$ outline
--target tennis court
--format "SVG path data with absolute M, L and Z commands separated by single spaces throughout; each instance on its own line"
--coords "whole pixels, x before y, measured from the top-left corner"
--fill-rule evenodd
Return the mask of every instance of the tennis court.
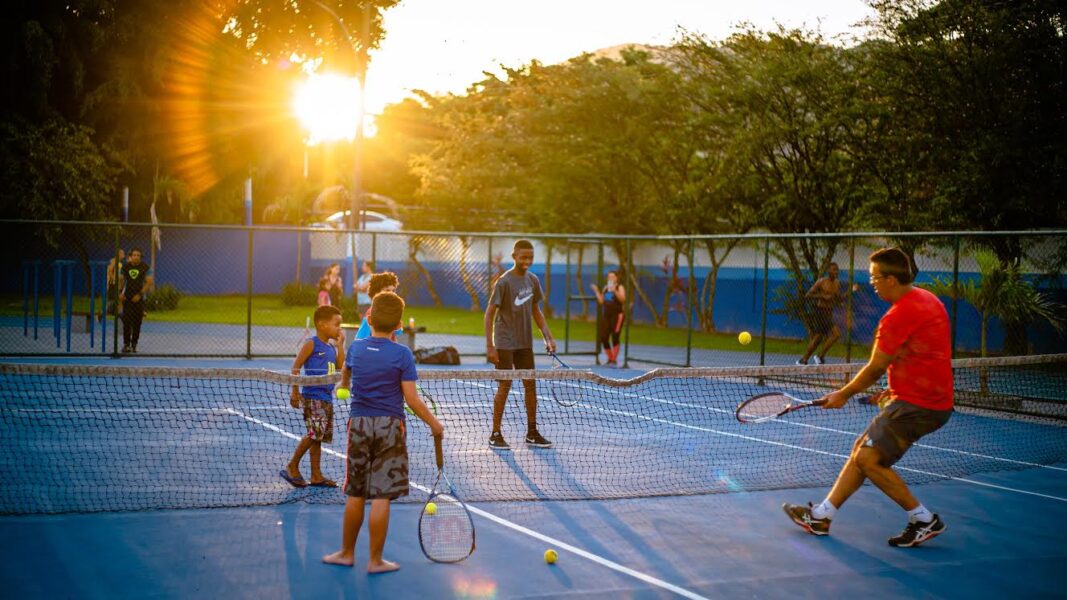
M 423 389 L 438 402 L 438 415 L 446 427 L 446 464 L 451 478 L 474 512 L 479 548 L 460 565 L 435 565 L 421 556 L 416 531 L 421 505 L 435 472 L 428 430 L 413 420 L 409 436 L 413 490 L 408 502 L 394 504 L 386 555 L 402 564 L 400 573 L 377 576 L 318 562 L 339 545 L 342 497 L 336 490 L 295 490 L 276 475 L 303 431 L 299 413 L 287 407 L 287 376 L 228 369 L 245 361 L 182 363 L 212 370 L 155 368 L 147 360 L 132 369 L 68 364 L 0 369 L 6 402 L 0 420 L 0 529 L 7 540 L 0 567 L 14 597 L 161 597 L 387 597 L 525 598 L 534 597 L 763 597 L 848 595 L 941 597 L 1062 594 L 1062 533 L 1067 522 L 1067 436 L 1063 427 L 1065 378 L 1062 356 L 1039 364 L 957 362 L 957 395 L 965 405 L 944 429 L 924 439 L 897 466 L 923 503 L 942 516 L 950 531 L 920 548 L 905 551 L 885 544 L 905 523 L 904 513 L 870 485 L 863 488 L 838 515 L 831 538 L 811 537 L 787 521 L 780 504 L 822 499 L 856 436 L 877 408 L 856 402 L 839 411 L 802 410 L 772 423 L 744 427 L 733 418 L 733 406 L 745 396 L 773 387 L 812 400 L 853 371 L 855 366 L 662 371 L 624 384 L 573 371 L 538 372 L 541 431 L 556 443 L 550 450 L 522 446 L 524 419 L 517 391 L 509 402 L 503 430 L 515 450 L 497 454 L 486 446 L 496 374 L 457 370 L 421 371 Z M 340 480 L 344 447 L 337 437 L 323 459 L 325 473 Z M 541 559 L 545 548 L 558 549 L 561 560 L 551 567 Z M 287 369 L 279 360 L 253 364 L 274 371 Z M 366 555 L 365 530 L 357 547 L 357 561 Z M 634 373 L 603 370 L 610 378 Z

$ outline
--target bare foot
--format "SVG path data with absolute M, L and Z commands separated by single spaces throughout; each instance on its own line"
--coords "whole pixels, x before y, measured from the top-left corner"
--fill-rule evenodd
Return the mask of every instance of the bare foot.
M 351 567 L 354 565 L 355 559 L 354 554 L 348 554 L 343 551 L 339 551 L 326 555 L 322 558 L 323 563 Z
M 399 569 L 400 565 L 391 561 L 381 560 L 382 561 L 368 563 L 367 572 L 373 574 L 391 572 Z

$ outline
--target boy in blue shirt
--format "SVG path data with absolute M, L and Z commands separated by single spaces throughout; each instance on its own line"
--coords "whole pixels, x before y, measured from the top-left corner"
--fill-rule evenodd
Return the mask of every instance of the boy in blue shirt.
M 299 470 L 299 465 L 305 453 L 310 450 L 311 473 L 311 486 L 337 488 L 336 482 L 324 477 L 320 469 L 321 443 L 332 443 L 333 431 L 333 415 L 332 392 L 330 385 L 306 386 L 301 389 L 294 385 L 291 391 L 290 403 L 293 408 L 302 408 L 307 431 L 305 437 L 300 440 L 287 467 L 280 472 L 281 477 L 297 488 L 307 487 L 309 483 L 304 480 Z M 302 367 L 305 376 L 327 375 L 335 372 L 344 362 L 344 341 L 341 326 L 342 314 L 337 307 L 326 305 L 317 308 L 313 317 L 317 335 L 306 340 L 299 350 L 292 366 L 292 375 L 299 375 Z
M 368 573 L 380 573 L 398 570 L 399 565 L 381 558 L 387 533 L 391 500 L 408 494 L 408 463 L 404 405 L 405 401 L 415 415 L 425 422 L 435 436 L 443 434 L 443 428 L 416 393 L 417 374 L 413 354 L 407 347 L 389 339 L 402 320 L 404 301 L 392 292 L 381 292 L 372 299 L 371 338 L 353 340 L 346 357 L 340 386 L 347 389 L 351 383 L 351 411 L 348 426 L 348 451 L 344 491 L 347 496 L 344 515 L 341 550 L 323 557 L 324 563 L 353 566 L 356 540 L 363 521 L 365 501 L 371 499 Z

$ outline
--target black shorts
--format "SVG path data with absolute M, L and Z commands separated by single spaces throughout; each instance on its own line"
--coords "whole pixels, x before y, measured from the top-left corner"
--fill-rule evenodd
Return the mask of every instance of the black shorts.
M 899 400 L 894 400 L 887 405 L 871 422 L 864 433 L 866 446 L 877 448 L 883 456 L 885 466 L 891 466 L 901 459 L 911 446 L 922 437 L 935 431 L 947 423 L 952 414 L 953 410 L 937 411 L 921 407 Z
M 833 319 L 833 310 L 825 308 L 819 307 L 815 309 L 812 320 L 812 335 L 826 335 L 830 334 L 834 326 Z
M 514 369 L 519 370 L 535 369 L 534 354 L 532 348 L 525 348 L 523 349 L 497 349 L 498 361 L 495 369 L 508 370 Z

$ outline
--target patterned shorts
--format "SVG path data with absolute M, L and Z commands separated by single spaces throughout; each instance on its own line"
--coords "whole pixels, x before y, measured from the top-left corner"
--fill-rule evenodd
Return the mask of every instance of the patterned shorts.
M 408 460 L 404 419 L 396 417 L 377 416 L 373 417 L 353 417 L 349 419 L 347 468 L 344 489 L 345 495 L 370 499 L 395 499 L 407 495 L 409 491 L 408 474 Z
M 332 401 L 303 398 L 303 415 L 307 430 L 307 438 L 325 443 L 333 443 L 333 406 Z

